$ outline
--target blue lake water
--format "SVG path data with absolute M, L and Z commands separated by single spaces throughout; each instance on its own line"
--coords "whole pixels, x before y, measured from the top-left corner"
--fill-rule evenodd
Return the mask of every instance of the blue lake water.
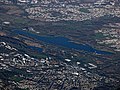
M 40 53 L 41 53 L 43 49 L 41 48 L 36 47 L 32 46 L 29 46 L 27 47 Z
M 110 52 L 98 50 L 94 48 L 93 48 L 90 46 L 89 45 L 77 44 L 73 42 L 71 42 L 71 40 L 67 38 L 63 37 L 56 37 L 52 36 L 54 37 L 50 36 L 51 37 L 46 36 L 42 36 L 31 33 L 26 31 L 20 30 L 16 29 L 18 30 L 13 30 L 13 32 L 19 34 L 34 38 L 37 40 L 45 42 L 50 44 L 62 46 L 67 48 L 72 49 L 81 50 L 93 53 L 102 54 L 113 54 Z

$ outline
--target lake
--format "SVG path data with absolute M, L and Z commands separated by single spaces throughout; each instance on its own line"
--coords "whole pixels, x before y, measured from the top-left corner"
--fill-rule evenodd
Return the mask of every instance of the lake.
M 37 40 L 42 41 L 46 43 L 48 43 L 54 45 L 65 47 L 70 49 L 81 50 L 93 53 L 102 54 L 113 54 L 110 52 L 98 50 L 90 46 L 85 44 L 86 45 L 82 44 L 77 44 L 73 42 L 71 42 L 71 40 L 67 38 L 63 37 L 59 37 L 49 36 L 42 36 L 31 33 L 30 32 L 17 29 L 12 31 L 15 32 L 13 33 L 20 34 L 26 36 L 31 37 Z

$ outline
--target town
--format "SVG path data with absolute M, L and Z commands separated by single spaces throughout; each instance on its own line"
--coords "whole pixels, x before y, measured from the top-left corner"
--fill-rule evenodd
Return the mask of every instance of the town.
M 0 90 L 119 90 L 120 86 L 120 24 L 120 0 L 0 0 Z

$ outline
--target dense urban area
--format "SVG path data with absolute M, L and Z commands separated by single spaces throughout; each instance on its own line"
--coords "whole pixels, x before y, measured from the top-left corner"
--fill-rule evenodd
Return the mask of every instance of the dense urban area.
M 0 0 L 0 90 L 119 90 L 120 88 L 120 26 L 120 0 Z

